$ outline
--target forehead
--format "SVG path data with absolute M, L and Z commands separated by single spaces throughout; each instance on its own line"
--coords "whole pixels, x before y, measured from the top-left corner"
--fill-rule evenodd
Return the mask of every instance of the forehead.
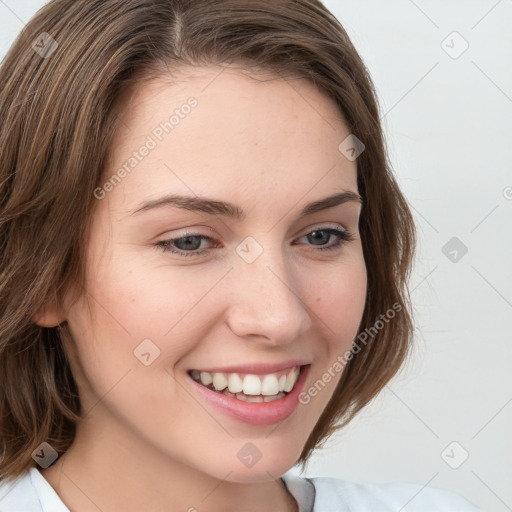
M 290 193 L 298 199 L 316 186 L 320 192 L 343 188 L 356 189 L 356 164 L 346 159 L 337 147 L 350 134 L 334 101 L 319 91 L 310 80 L 291 77 L 284 79 L 262 73 L 254 75 L 241 70 L 214 66 L 181 70 L 174 75 L 150 80 L 133 89 L 120 114 L 120 122 L 110 156 L 111 164 L 106 179 L 124 165 L 129 171 L 110 196 L 112 200 L 122 198 L 124 211 L 139 202 L 140 196 L 149 197 L 166 192 L 184 193 L 222 197 L 237 191 L 241 196 L 266 197 L 271 201 Z M 142 157 L 126 165 L 145 144 L 153 147 Z

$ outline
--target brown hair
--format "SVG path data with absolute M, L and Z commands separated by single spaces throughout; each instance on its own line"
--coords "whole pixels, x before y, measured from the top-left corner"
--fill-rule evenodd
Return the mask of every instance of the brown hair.
M 169 76 L 169 69 L 185 65 L 240 63 L 273 72 L 278 78 L 284 72 L 308 78 L 337 103 L 351 133 L 364 143 L 365 149 L 358 158 L 358 189 L 364 201 L 359 224 L 368 279 L 367 297 L 359 332 L 374 324 L 377 318 L 397 303 L 401 312 L 388 322 L 348 361 L 336 390 L 306 442 L 298 462 L 304 466 L 313 450 L 338 429 L 347 424 L 393 377 L 407 357 L 414 329 L 407 283 L 415 248 L 416 236 L 411 212 L 392 174 L 386 154 L 375 91 L 370 76 L 341 24 L 318 0 L 53 0 L 43 7 L 22 30 L 0 66 L 0 408 L 0 479 L 14 479 L 36 464 L 30 454 L 45 440 L 61 454 L 73 443 L 76 425 L 81 419 L 79 395 L 63 346 L 59 328 L 37 326 L 32 317 L 44 304 L 57 304 L 72 281 L 85 290 L 84 269 L 88 234 L 95 203 L 93 192 L 101 184 L 125 91 L 145 78 Z

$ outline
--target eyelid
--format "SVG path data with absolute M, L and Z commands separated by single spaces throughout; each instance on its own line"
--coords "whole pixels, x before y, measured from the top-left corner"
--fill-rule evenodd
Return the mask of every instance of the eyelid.
M 318 223 L 314 223 L 311 225 L 301 229 L 298 233 L 302 233 L 306 232 L 306 234 L 310 232 L 310 231 L 326 229 L 327 228 L 337 228 L 346 231 L 350 231 L 347 227 L 340 223 L 330 222 L 323 222 Z
M 204 236 L 210 238 L 214 238 L 219 236 L 213 228 L 207 226 L 203 226 L 197 229 L 195 228 L 183 228 L 175 233 L 173 232 L 166 232 L 158 237 L 162 236 L 164 240 L 173 239 L 177 239 L 188 236 Z M 301 233 L 309 234 L 311 231 L 329 228 L 338 228 L 345 231 L 349 231 L 351 230 L 341 223 L 329 222 L 321 222 L 319 223 L 315 223 L 300 229 L 294 237 L 303 236 Z M 205 228 L 208 232 L 208 234 L 203 233 L 199 229 Z

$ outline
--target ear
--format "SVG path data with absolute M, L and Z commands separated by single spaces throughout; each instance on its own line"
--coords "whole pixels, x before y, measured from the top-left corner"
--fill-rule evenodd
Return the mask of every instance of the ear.
M 36 312 L 32 317 L 32 320 L 38 325 L 42 327 L 55 327 L 61 323 L 66 319 L 64 313 L 57 305 L 53 304 L 48 304 L 39 308 Z

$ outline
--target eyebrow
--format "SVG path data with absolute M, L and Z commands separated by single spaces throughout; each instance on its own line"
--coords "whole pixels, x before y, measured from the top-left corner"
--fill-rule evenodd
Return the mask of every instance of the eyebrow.
M 131 211 L 130 216 L 146 211 L 155 209 L 166 206 L 172 206 L 191 211 L 200 212 L 213 215 L 218 215 L 238 220 L 244 220 L 246 215 L 243 209 L 232 203 L 213 199 L 205 197 L 197 197 L 172 194 L 142 203 L 139 207 Z M 309 203 L 303 207 L 299 215 L 300 218 L 349 202 L 354 202 L 363 203 L 362 197 L 357 193 L 353 191 L 344 191 L 322 199 Z

